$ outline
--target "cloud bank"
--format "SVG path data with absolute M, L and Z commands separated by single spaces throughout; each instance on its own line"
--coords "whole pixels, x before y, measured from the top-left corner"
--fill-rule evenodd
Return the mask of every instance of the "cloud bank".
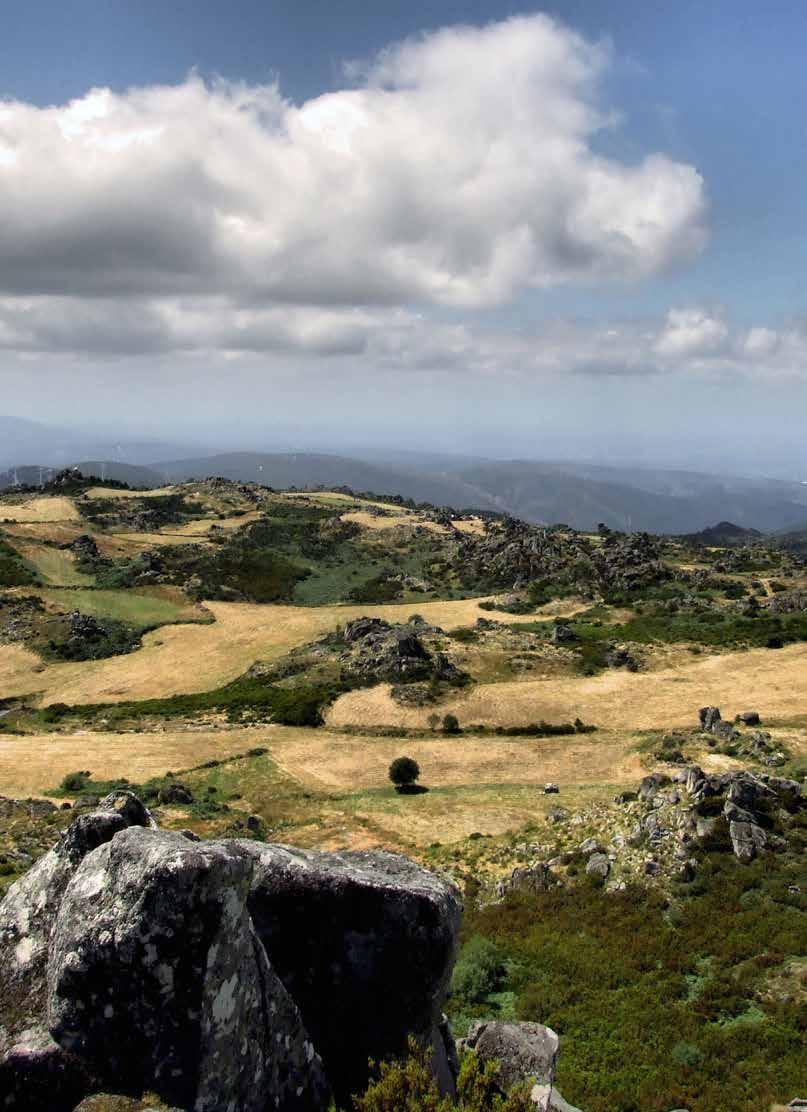
M 295 106 L 274 86 L 252 86 L 190 77 L 180 85 L 137 88 L 121 94 L 99 88 L 66 105 L 42 108 L 14 101 L 0 102 L 0 344 L 5 350 L 148 355 L 156 351 L 293 352 L 319 356 L 363 354 L 382 360 L 450 362 L 477 344 L 468 327 L 431 323 L 420 314 L 496 307 L 528 289 L 639 280 L 697 255 L 705 241 L 705 192 L 697 170 L 656 152 L 631 165 L 598 153 L 598 135 L 616 122 L 603 103 L 599 83 L 610 53 L 547 17 L 535 15 L 479 27 L 455 27 L 393 46 L 364 66 L 346 71 L 345 87 Z M 676 357 L 699 343 L 697 321 L 681 321 L 659 340 L 658 358 Z

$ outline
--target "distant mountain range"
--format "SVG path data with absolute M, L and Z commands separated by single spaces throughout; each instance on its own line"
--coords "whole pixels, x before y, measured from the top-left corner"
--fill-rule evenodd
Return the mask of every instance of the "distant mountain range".
M 61 428 L 17 417 L 0 416 L 0 469 L 21 468 L 25 466 L 59 468 L 72 464 L 77 460 L 118 461 L 130 464 L 151 464 L 161 459 L 196 450 L 187 444 L 154 440 L 127 440 Z
M 399 495 L 419 502 L 508 513 L 534 523 L 565 523 L 580 529 L 593 529 L 601 522 L 614 529 L 676 534 L 695 534 L 720 522 L 768 533 L 807 531 L 807 485 L 798 482 L 729 476 L 661 469 L 620 467 L 571 462 L 505 461 L 391 450 L 388 457 L 368 459 L 312 452 L 237 452 L 181 458 L 158 454 L 161 444 L 127 445 L 126 451 L 69 451 L 71 444 L 87 449 L 88 440 L 55 432 L 46 450 L 43 445 L 52 429 L 15 418 L 0 418 L 0 468 L 0 488 L 11 486 L 16 481 L 36 484 L 40 478 L 39 464 L 49 468 L 75 464 L 84 471 L 145 488 L 188 479 L 219 476 L 238 481 L 253 481 L 279 489 L 347 486 L 356 491 Z

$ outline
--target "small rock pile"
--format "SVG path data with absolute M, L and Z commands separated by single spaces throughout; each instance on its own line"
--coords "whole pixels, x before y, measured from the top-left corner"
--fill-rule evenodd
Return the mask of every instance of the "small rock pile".
M 9 594 L 0 594 L 0 644 L 25 642 L 34 638 L 46 617 L 45 608 L 41 598 L 34 596 L 20 596 Z
M 734 724 L 722 718 L 720 708 L 713 706 L 702 707 L 699 713 L 701 730 L 717 740 L 721 747 L 733 755 L 749 757 L 768 767 L 778 767 L 786 763 L 786 755 L 774 745 L 770 733 L 758 730 L 749 735 L 738 730 L 736 725 L 755 726 L 761 725 L 760 714 L 755 711 L 745 711 L 737 715 Z

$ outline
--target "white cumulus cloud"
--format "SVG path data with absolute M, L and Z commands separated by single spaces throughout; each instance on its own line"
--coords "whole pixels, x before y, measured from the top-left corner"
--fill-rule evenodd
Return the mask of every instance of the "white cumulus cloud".
M 136 88 L 122 94 L 99 88 L 66 105 L 42 108 L 14 101 L 0 103 L 0 290 L 7 298 L 95 298 L 95 309 L 78 315 L 76 336 L 85 338 L 93 320 L 113 324 L 122 311 L 114 299 L 227 298 L 237 314 L 276 305 L 328 307 L 431 305 L 478 307 L 502 303 L 524 288 L 641 278 L 697 253 L 705 239 L 705 187 L 696 169 L 655 152 L 631 165 L 596 153 L 595 137 L 612 122 L 597 85 L 609 52 L 545 16 L 537 14 L 480 27 L 455 27 L 389 48 L 366 66 L 359 81 L 296 106 L 276 87 L 205 81 L 194 75 L 179 85 Z

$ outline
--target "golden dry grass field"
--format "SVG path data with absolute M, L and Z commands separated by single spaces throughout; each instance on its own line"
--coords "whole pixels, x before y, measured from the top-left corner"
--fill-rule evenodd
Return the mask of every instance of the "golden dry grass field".
M 346 512 L 340 516 L 342 521 L 351 522 L 371 531 L 384 531 L 400 526 L 419 526 L 431 532 L 442 534 L 448 534 L 450 530 L 447 526 L 423 518 L 415 512 L 409 510 L 391 513 L 383 516 L 377 516 L 365 510 Z M 478 518 L 471 517 L 463 519 L 458 519 L 453 522 L 454 527 L 461 532 L 480 535 L 484 532 L 484 523 Z
M 233 771 L 239 791 L 238 809 L 260 813 L 270 822 L 279 802 L 278 776 L 286 783 L 285 795 L 297 796 L 292 806 L 293 830 L 283 837 L 321 847 L 385 845 L 390 848 L 422 849 L 436 841 L 457 842 L 475 831 L 495 835 L 516 831 L 528 823 L 542 820 L 558 797 L 544 795 L 542 787 L 548 780 L 560 785 L 563 805 L 575 807 L 610 799 L 617 790 L 635 786 L 647 770 L 631 736 L 621 731 L 547 739 L 431 736 L 419 739 L 386 738 L 280 726 L 243 728 L 202 726 L 131 733 L 91 732 L 0 737 L 0 781 L 4 792 L 15 796 L 42 795 L 55 789 L 67 773 L 88 768 L 98 780 L 125 777 L 135 782 L 264 748 L 269 754 Z M 401 797 L 393 791 L 386 776 L 390 762 L 404 752 L 418 761 L 427 793 Z M 736 761 L 706 752 L 697 758 L 708 772 L 735 766 Z
M 749 708 L 758 710 L 766 719 L 785 718 L 807 713 L 807 645 L 799 644 L 775 651 L 761 649 L 695 658 L 669 668 L 645 673 L 611 670 L 592 677 L 562 676 L 478 685 L 440 704 L 440 713 L 455 713 L 462 724 L 513 726 L 537 721 L 564 722 L 579 718 L 607 729 L 661 729 L 691 725 L 698 707 L 709 704 L 722 705 L 734 713 Z M 430 708 L 401 707 L 391 698 L 389 684 L 345 694 L 329 710 L 328 723 L 336 727 L 360 722 L 368 726 L 426 727 Z
M 134 653 L 100 660 L 43 665 L 36 654 L 13 645 L 0 645 L 0 691 L 3 697 L 41 692 L 41 702 L 90 703 L 143 699 L 210 690 L 238 677 L 255 661 L 272 659 L 333 630 L 338 624 L 366 614 L 403 622 L 416 610 L 428 621 L 449 629 L 471 624 L 486 613 L 478 606 L 483 599 L 415 603 L 411 604 L 330 606 L 314 608 L 292 606 L 210 602 L 204 604 L 216 620 L 210 625 L 170 625 L 145 635 L 142 648 Z
M 77 520 L 80 516 L 72 500 L 62 496 L 42 496 L 19 502 L 3 501 L 0 505 L 0 521 L 21 522 L 59 522 Z
M 269 765 L 315 803 L 300 802 L 297 817 L 303 825 L 292 837 L 317 845 L 383 845 L 393 848 L 425 847 L 436 840 L 452 842 L 477 831 L 499 835 L 542 817 L 553 800 L 540 789 L 547 780 L 559 781 L 567 804 L 607 798 L 622 786 L 635 784 L 644 772 L 640 759 L 620 736 L 534 740 L 475 738 L 408 740 L 342 735 L 324 729 L 248 728 L 167 730 L 163 732 L 54 734 L 0 737 L 0 779 L 5 793 L 20 797 L 52 793 L 67 773 L 86 768 L 99 780 L 123 777 L 135 782 L 244 753 L 258 746 L 267 748 L 270 755 L 239 775 L 239 809 L 271 816 L 273 807 Z M 404 751 L 419 762 L 427 793 L 402 797 L 393 792 L 386 773 L 391 761 Z
M 145 733 L 80 732 L 72 735 L 54 734 L 17 736 L 0 734 L 0 793 L 21 797 L 40 794 L 56 787 L 68 772 L 87 768 L 98 780 L 125 777 L 133 781 L 141 780 L 173 770 L 242 752 L 260 743 L 266 732 L 250 729 L 217 730 L 191 729 L 192 730 Z
M 120 499 L 162 497 L 176 493 L 178 489 L 173 486 L 151 489 L 134 489 L 130 490 L 99 486 L 91 488 L 86 491 L 86 497 L 93 499 L 101 498 L 108 499 Z

